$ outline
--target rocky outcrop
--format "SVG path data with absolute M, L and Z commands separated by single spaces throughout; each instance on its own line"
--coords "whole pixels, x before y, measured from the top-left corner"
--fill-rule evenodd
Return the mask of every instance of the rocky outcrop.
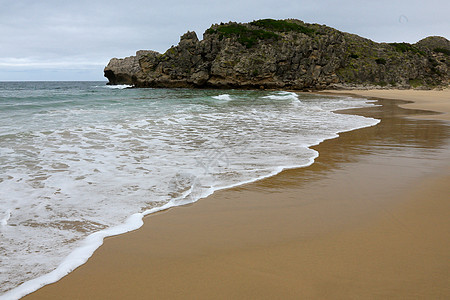
M 111 84 L 129 84 L 138 87 L 189 87 L 212 88 L 252 88 L 319 89 L 346 86 L 376 85 L 401 88 L 447 86 L 449 82 L 449 41 L 441 37 L 429 37 L 413 45 L 405 43 L 379 43 L 351 34 L 342 32 L 323 25 L 304 23 L 298 20 L 276 20 L 266 19 L 244 24 L 232 22 L 213 26 L 204 33 L 203 40 L 199 40 L 195 32 L 187 32 L 181 37 L 178 45 L 170 48 L 163 54 L 153 51 L 138 51 L 136 55 L 122 59 L 113 58 L 103 71 Z
M 130 84 L 136 81 L 137 76 L 142 70 L 140 65 L 139 60 L 145 56 L 155 53 L 155 55 L 160 55 L 157 52 L 144 50 L 136 51 L 136 55 L 120 59 L 115 58 L 111 59 L 108 65 L 104 71 L 105 77 L 107 77 L 110 85 L 123 84 Z
M 417 43 L 416 44 L 417 46 L 423 48 L 427 48 L 430 50 L 437 52 L 441 52 L 440 50 L 444 49 L 444 52 L 448 52 L 450 49 L 450 41 L 445 38 L 437 36 L 431 36 L 421 40 Z

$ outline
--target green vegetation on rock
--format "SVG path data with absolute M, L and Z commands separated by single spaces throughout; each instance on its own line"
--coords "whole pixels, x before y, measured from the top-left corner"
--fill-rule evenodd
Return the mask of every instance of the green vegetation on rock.
M 423 85 L 423 84 L 422 80 L 418 79 L 410 79 L 409 82 L 410 86 L 414 88 L 418 87 L 422 85 Z
M 448 56 L 450 56 L 450 50 L 443 48 L 436 48 L 432 50 L 435 52 L 442 53 Z
M 240 24 L 227 24 L 225 25 L 221 25 L 215 28 L 210 28 L 204 33 L 212 34 L 216 33 L 219 34 L 219 38 L 220 40 L 225 37 L 229 37 L 236 36 L 238 41 L 243 45 L 249 48 L 253 47 L 260 40 L 277 40 L 281 37 L 277 34 L 269 31 L 261 30 L 250 29 L 247 27 Z
M 385 65 L 386 63 L 386 59 L 382 58 L 377 58 L 376 60 L 375 58 L 375 62 L 378 64 L 380 64 Z
M 420 55 L 425 55 L 425 53 L 412 45 L 408 43 L 403 42 L 401 43 L 389 43 L 389 45 L 393 46 L 396 51 L 404 53 L 409 51 L 415 53 L 422 54 Z
M 315 30 L 299 24 L 285 20 L 263 19 L 259 20 L 248 23 L 250 24 L 268 30 L 280 32 L 292 32 L 290 31 L 302 33 L 312 36 L 311 35 L 315 33 Z

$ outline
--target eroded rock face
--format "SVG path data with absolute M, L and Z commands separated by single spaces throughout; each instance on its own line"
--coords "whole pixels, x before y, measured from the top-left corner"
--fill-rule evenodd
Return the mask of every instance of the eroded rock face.
M 105 75 L 111 84 L 129 84 L 138 87 L 200 87 L 223 88 L 258 88 L 319 89 L 345 86 L 378 85 L 405 88 L 421 86 L 448 86 L 449 57 L 441 47 L 449 44 L 447 39 L 440 37 L 434 37 L 425 39 L 414 45 L 403 43 L 378 43 L 322 25 L 304 23 L 298 20 L 275 20 L 265 19 L 246 24 L 232 23 L 214 25 L 204 33 L 203 40 L 199 40 L 195 32 L 188 32 L 181 37 L 178 45 L 169 49 L 163 54 L 152 51 L 138 51 L 135 56 L 119 59 L 113 58 L 105 68 Z M 429 44 L 441 46 L 434 50 Z
M 136 76 L 142 72 L 142 68 L 139 61 L 142 57 L 152 55 L 150 54 L 154 53 L 158 56 L 160 54 L 154 51 L 142 50 L 137 51 L 135 56 L 132 56 L 121 59 L 116 58 L 112 58 L 104 70 L 105 77 L 109 80 L 109 84 L 113 85 L 120 84 L 126 84 L 133 85 L 138 81 Z

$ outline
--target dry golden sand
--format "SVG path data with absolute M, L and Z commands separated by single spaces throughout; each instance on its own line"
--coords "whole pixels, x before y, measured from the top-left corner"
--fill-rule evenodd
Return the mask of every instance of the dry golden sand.
M 147 217 L 143 228 L 130 233 L 106 239 L 104 244 L 87 263 L 57 283 L 45 287 L 27 297 L 31 299 L 396 299 L 450 299 L 450 201 L 450 135 L 448 122 L 407 118 L 402 117 L 418 112 L 399 108 L 394 101 L 380 100 L 381 107 L 355 110 L 351 112 L 379 118 L 383 121 L 379 125 L 341 134 L 339 138 L 326 141 L 315 148 L 321 155 L 311 167 L 285 171 L 271 178 L 236 188 L 221 191 L 192 205 L 176 208 Z M 402 97 L 411 99 L 406 92 Z

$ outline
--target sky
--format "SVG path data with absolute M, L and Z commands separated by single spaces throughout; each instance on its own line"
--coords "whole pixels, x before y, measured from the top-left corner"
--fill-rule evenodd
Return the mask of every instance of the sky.
M 195 31 L 201 40 L 204 31 L 212 24 L 231 21 L 246 22 L 266 18 L 279 19 L 294 18 L 310 23 L 324 24 L 342 31 L 353 33 L 380 42 L 405 42 L 414 43 L 427 36 L 438 35 L 450 39 L 450 1 L 446 0 L 381 0 L 375 1 L 357 0 L 269 0 L 171 0 L 155 1 L 133 0 L 58 0 L 0 0 L 0 81 L 59 80 L 106 80 L 103 76 L 103 69 L 112 57 L 120 58 L 132 55 L 138 50 L 142 49 L 158 51 L 162 53 L 173 45 L 178 44 L 180 35 L 188 31 Z

